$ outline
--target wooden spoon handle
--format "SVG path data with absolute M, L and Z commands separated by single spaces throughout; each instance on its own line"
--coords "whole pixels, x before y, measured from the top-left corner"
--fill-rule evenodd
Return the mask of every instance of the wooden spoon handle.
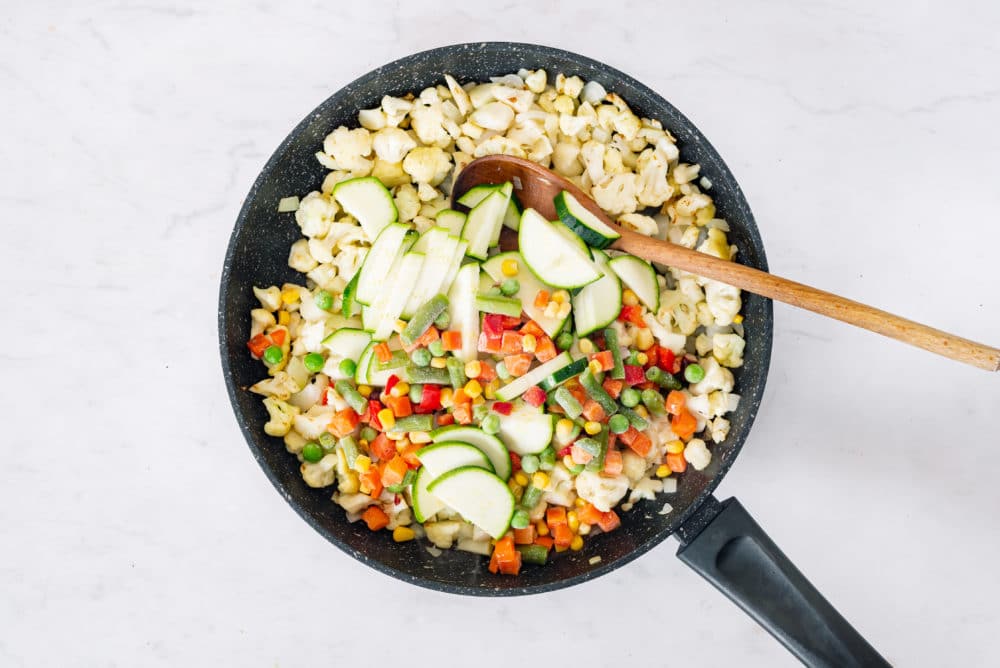
M 752 268 L 629 231 L 623 231 L 622 236 L 612 247 L 651 261 L 671 266 L 734 286 L 741 289 L 848 323 L 952 359 L 991 371 L 1000 370 L 1000 349 L 975 342 L 803 284 Z

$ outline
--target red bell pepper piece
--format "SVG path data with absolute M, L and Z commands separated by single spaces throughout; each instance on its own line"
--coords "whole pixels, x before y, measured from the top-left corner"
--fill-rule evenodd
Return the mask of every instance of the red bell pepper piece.
M 645 382 L 646 378 L 642 367 L 637 365 L 624 365 L 625 373 L 625 381 L 629 386 L 633 386 Z
M 509 402 L 501 402 L 497 401 L 492 405 L 492 409 L 497 413 L 503 415 L 510 415 L 512 411 L 513 404 Z
M 397 375 L 393 374 L 388 379 L 385 386 L 384 391 L 384 395 L 388 396 L 392 389 L 400 380 L 400 379 Z
M 660 346 L 658 349 L 658 353 L 657 366 L 662 370 L 669 373 L 675 373 L 674 366 L 676 361 L 675 354 L 670 349 Z
M 638 305 L 632 306 L 628 305 L 624 305 L 617 319 L 624 322 L 630 322 L 640 327 L 644 328 L 647 326 L 642 316 L 642 307 Z
M 433 412 L 441 408 L 441 403 L 440 399 L 441 393 L 441 386 L 434 384 L 425 384 L 423 387 L 423 392 L 421 397 L 421 401 L 417 408 L 417 413 L 428 413 Z
M 512 469 L 515 473 L 521 470 L 521 458 L 517 453 L 513 452 L 509 452 L 510 457 L 512 465 Z
M 535 407 L 539 407 L 545 403 L 548 394 L 537 385 L 529 388 L 523 393 L 522 397 L 524 401 Z
M 484 315 L 482 332 L 486 334 L 488 338 L 501 338 L 504 330 L 503 323 L 504 316 L 498 314 L 488 313 Z
M 256 335 L 248 341 L 247 346 L 253 356 L 258 359 L 262 357 L 265 350 L 271 345 L 270 340 L 263 334 L 261 333 Z

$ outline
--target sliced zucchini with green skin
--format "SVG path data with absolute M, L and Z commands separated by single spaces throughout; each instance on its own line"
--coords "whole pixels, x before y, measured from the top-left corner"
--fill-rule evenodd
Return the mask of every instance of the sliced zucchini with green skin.
M 340 182 L 333 188 L 332 195 L 344 210 L 358 220 L 369 239 L 375 240 L 386 226 L 398 220 L 398 212 L 391 194 L 387 188 L 375 177 L 361 177 Z
M 512 472 L 512 467 L 509 451 L 500 439 L 474 427 L 458 425 L 449 425 L 433 431 L 430 435 L 432 440 L 437 443 L 450 441 L 467 443 L 476 447 L 484 453 L 490 461 L 496 474 L 504 480 L 508 480 Z
M 347 284 L 344 291 L 342 299 L 342 315 L 346 318 L 350 318 L 356 313 L 360 311 L 356 301 L 356 293 L 360 275 L 360 267 Z
M 428 229 L 420 235 L 416 242 L 410 247 L 409 252 L 427 253 L 428 249 L 433 247 L 444 239 L 449 236 L 448 230 L 440 226 L 435 226 Z
M 561 233 L 548 221 L 535 210 L 529 208 L 524 211 L 518 232 L 520 253 L 529 269 L 543 282 L 555 287 L 571 289 L 583 287 L 601 278 L 601 274 L 588 254 L 583 253 L 579 247 Z
M 476 306 L 476 297 L 479 280 L 479 264 L 471 263 L 462 267 L 459 271 L 448 295 L 449 303 L 450 328 L 459 331 L 462 337 L 462 348 L 453 352 L 454 356 L 466 362 L 478 358 L 479 312 Z
M 469 466 L 475 466 L 493 472 L 493 467 L 484 453 L 474 446 L 467 443 L 452 441 L 445 441 L 427 446 L 417 451 L 416 456 L 432 476 L 437 477 L 453 469 Z
M 616 274 L 608 266 L 607 257 L 600 250 L 594 250 L 594 260 L 604 273 L 599 280 L 586 286 L 571 298 L 575 329 L 579 336 L 585 336 L 614 322 L 620 313 L 622 306 L 622 293 L 621 284 Z
M 479 527 L 493 538 L 498 539 L 507 532 L 515 507 L 515 498 L 505 482 L 495 474 L 477 467 L 463 467 L 445 473 L 428 486 L 428 491 L 459 513 L 468 521 Z
M 469 244 L 463 240 L 459 240 L 444 278 L 438 290 L 439 293 L 446 294 L 449 292 L 465 258 L 465 253 Z
M 512 194 L 504 219 L 503 225 L 515 231 L 519 230 L 520 219 L 523 212 L 523 207 L 517 199 L 516 194 Z
M 638 298 L 651 312 L 655 313 L 659 310 L 660 290 L 654 268 L 646 261 L 631 255 L 624 255 L 611 259 L 608 264 L 626 286 L 634 292 Z
M 462 195 L 457 201 L 457 203 L 472 209 L 492 193 L 499 189 L 501 184 L 480 184 L 471 188 Z
M 501 417 L 499 436 L 507 446 L 509 450 L 520 455 L 537 454 L 543 451 L 551 442 L 553 437 L 555 416 L 528 404 L 522 404 L 513 409 L 509 415 Z
M 411 495 L 414 518 L 420 523 L 424 523 L 431 517 L 445 508 L 446 506 L 443 502 L 427 490 L 428 485 L 435 480 L 436 476 L 428 472 L 425 466 L 418 470 L 414 480 Z
M 449 234 L 457 237 L 461 235 L 461 231 L 465 224 L 467 216 L 463 213 L 452 209 L 444 209 L 436 214 L 436 221 L 437 225 L 443 227 L 448 230 Z
M 522 310 L 522 304 L 520 299 L 499 296 L 477 295 L 476 300 L 476 307 L 481 312 L 501 314 L 513 317 L 520 317 Z
M 501 401 L 510 401 L 524 393 L 529 388 L 540 383 L 546 378 L 558 371 L 570 365 L 573 361 L 569 353 L 564 351 L 555 357 L 507 384 L 496 391 L 496 398 Z
M 354 381 L 359 385 L 367 383 L 367 379 L 368 369 L 374 356 L 374 349 L 375 343 L 369 343 L 359 357 L 357 362 Z
M 548 336 L 555 337 L 564 327 L 570 316 L 563 318 L 551 318 L 544 315 L 544 308 L 539 308 L 534 305 L 534 298 L 541 289 L 550 293 L 555 289 L 551 286 L 542 283 L 527 267 L 520 253 L 515 251 L 497 254 L 482 264 L 483 270 L 492 277 L 494 281 L 501 282 L 509 278 L 514 278 L 518 281 L 519 290 L 512 296 L 521 301 L 523 311 L 543 329 Z M 505 259 L 512 259 L 517 263 L 518 269 L 517 276 L 509 277 L 502 273 L 502 264 Z
M 349 359 L 357 363 L 362 354 L 371 341 L 371 334 L 360 329 L 345 328 L 335 331 L 324 339 L 321 344 L 330 352 L 330 358 L 337 360 Z M 334 368 L 335 374 L 329 374 L 333 380 L 347 379 L 349 377 L 340 373 L 339 368 Z
M 451 267 L 451 263 L 459 244 L 458 238 L 450 235 L 437 233 L 433 235 L 428 234 L 433 230 L 441 230 L 441 228 L 432 228 L 419 239 L 417 243 L 429 237 L 427 247 L 425 263 L 404 309 L 402 316 L 405 320 L 411 318 L 418 308 L 439 293 L 446 292 L 447 288 L 442 288 Z M 411 252 L 416 252 L 411 248 Z
M 386 286 L 372 303 L 369 308 L 375 313 L 376 323 L 373 333 L 373 340 L 385 341 L 394 333 L 394 327 L 413 291 L 425 262 L 425 254 L 408 252 L 401 257 L 390 269 L 388 276 L 391 277 L 392 286 Z
M 589 361 L 585 358 L 580 358 L 573 361 L 569 364 L 556 371 L 541 381 L 540 385 L 544 390 L 549 391 L 557 387 L 568 380 L 580 374 L 587 369 Z
M 486 260 L 489 247 L 496 245 L 512 189 L 510 183 L 491 193 L 471 210 L 468 215 L 462 231 L 462 238 L 469 242 L 469 246 L 466 252 L 469 256 L 481 260 Z
M 560 219 L 567 227 L 578 235 L 588 246 L 599 249 L 605 248 L 622 236 L 602 221 L 593 213 L 587 209 L 569 192 L 564 191 L 555 197 L 554 204 L 556 212 Z
M 411 244 L 410 227 L 404 224 L 394 223 L 385 227 L 375 240 L 368 252 L 360 270 L 355 300 L 369 306 L 379 294 L 393 264 L 397 258 L 406 252 Z
M 554 229 L 575 245 L 578 249 L 589 257 L 592 257 L 591 248 L 577 235 L 561 221 L 557 220 L 551 222 Z

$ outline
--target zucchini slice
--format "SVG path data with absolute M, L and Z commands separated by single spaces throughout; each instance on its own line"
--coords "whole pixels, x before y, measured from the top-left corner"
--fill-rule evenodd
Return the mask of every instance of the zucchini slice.
M 590 247 L 604 249 L 622 236 L 602 221 L 596 215 L 586 208 L 569 192 L 564 191 L 555 197 L 554 202 L 555 209 L 559 218 L 568 228 L 574 232 Z
M 375 177 L 362 177 L 342 181 L 333 188 L 332 195 L 345 211 L 357 219 L 370 240 L 375 240 L 386 226 L 398 220 L 398 212 L 391 194 L 387 188 Z
M 556 227 L 535 210 L 529 208 L 523 213 L 518 233 L 520 253 L 529 269 L 543 282 L 558 288 L 574 289 L 583 287 L 601 278 L 601 274 L 587 253 L 583 252 L 575 243 L 558 231 Z
M 638 298 L 651 312 L 655 313 L 659 310 L 660 291 L 654 268 L 646 261 L 631 255 L 624 255 L 611 259 L 608 264 L 613 272 L 635 293 Z

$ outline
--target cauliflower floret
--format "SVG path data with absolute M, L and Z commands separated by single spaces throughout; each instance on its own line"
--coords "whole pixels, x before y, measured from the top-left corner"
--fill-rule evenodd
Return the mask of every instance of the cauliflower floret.
M 410 182 L 410 176 L 403 171 L 402 162 L 390 162 L 377 158 L 375 161 L 371 175 L 378 179 L 388 188 L 390 188 Z
M 603 183 L 594 185 L 590 193 L 601 208 L 611 215 L 618 216 L 622 214 L 635 212 L 637 208 L 636 193 L 636 175 L 629 173 L 622 173 L 613 176 Z
M 340 170 L 336 170 L 328 173 L 325 178 L 321 186 L 321 190 L 324 195 L 330 195 L 337 184 L 345 180 L 352 178 L 352 175 L 348 172 Z
M 673 169 L 673 176 L 674 182 L 680 185 L 694 181 L 698 176 L 700 169 L 700 165 L 696 164 L 693 165 L 685 163 L 680 163 Z
M 382 98 L 381 103 L 381 108 L 386 116 L 386 125 L 389 127 L 397 127 L 403 120 L 413 107 L 413 103 L 409 101 L 387 95 Z
M 331 453 L 323 457 L 320 461 L 315 463 L 303 462 L 300 467 L 300 471 L 304 480 L 310 487 L 317 488 L 326 487 L 332 485 L 335 479 L 335 469 L 337 457 Z
M 487 155 L 508 155 L 525 159 L 527 155 L 523 148 L 516 142 L 506 137 L 497 135 L 488 138 L 481 142 L 474 150 L 473 155 L 478 158 Z
M 712 340 L 704 334 L 699 334 L 695 341 L 695 345 L 696 351 L 699 356 L 703 357 L 712 351 L 713 347 Z
M 403 162 L 403 168 L 412 178 L 416 183 L 426 183 L 433 186 L 440 184 L 448 174 L 452 165 L 448 154 L 439 147 L 418 147 L 409 152 Z
M 733 411 L 738 407 L 740 399 L 739 395 L 721 391 L 715 391 L 708 395 L 700 395 L 707 398 L 708 410 L 706 417 L 712 417 L 721 416 Z
M 300 289 L 300 305 L 299 312 L 306 321 L 325 321 L 329 314 L 328 312 L 318 307 L 315 302 L 314 295 L 306 289 Z
M 742 366 L 743 362 L 743 353 L 745 346 L 745 342 L 743 338 L 736 334 L 715 334 L 712 338 L 713 348 L 712 353 L 721 365 L 732 368 L 736 368 Z
M 497 84 L 490 83 L 476 85 L 467 91 L 474 110 L 494 101 L 493 90 Z
M 720 443 L 726 439 L 730 429 L 730 422 L 722 417 L 716 417 L 710 424 L 710 432 L 713 442 Z
M 324 153 L 336 163 L 336 168 L 349 171 L 357 175 L 361 173 L 368 174 L 372 166 L 372 161 L 365 158 L 372 152 L 372 137 L 370 132 L 364 128 L 349 129 L 342 125 L 326 136 L 323 146 Z
M 334 500 L 337 504 L 344 508 L 346 512 L 353 515 L 357 515 L 363 511 L 368 507 L 377 503 L 378 501 L 367 494 L 359 493 L 339 493 L 335 495 Z
M 418 192 L 411 184 L 405 184 L 398 187 L 394 196 L 394 200 L 400 222 L 407 222 L 412 220 L 419 212 L 421 204 L 419 198 Z
M 732 324 L 733 319 L 738 313 L 742 305 L 739 289 L 724 283 L 712 280 L 705 280 L 704 285 L 705 299 L 711 312 L 715 319 L 715 324 L 721 326 Z
M 576 137 L 579 133 L 588 128 L 591 124 L 591 119 L 577 115 L 564 114 L 560 114 L 559 119 L 559 128 L 562 133 L 568 137 Z
M 664 482 L 650 477 L 645 477 L 636 483 L 629 497 L 628 502 L 629 508 L 633 504 L 640 500 L 651 500 L 655 499 L 655 495 L 663 491 Z
M 294 416 L 294 427 L 297 432 L 307 439 L 318 439 L 321 434 L 326 432 L 334 413 L 333 407 L 327 406 L 314 406 L 307 411 Z
M 648 464 L 645 458 L 638 455 L 630 449 L 626 449 L 622 451 L 623 459 L 623 473 L 628 479 L 632 485 L 638 483 L 643 477 L 648 467 Z
M 629 478 L 624 475 L 606 476 L 596 472 L 585 470 L 576 477 L 575 485 L 578 495 L 591 503 L 599 510 L 606 512 L 616 505 L 627 493 L 629 486 Z
M 554 148 L 552 156 L 552 161 L 555 171 L 564 176 L 579 176 L 583 171 L 583 166 L 579 160 L 581 151 L 579 146 L 573 143 L 565 142 L 559 142 Z
M 586 141 L 580 148 L 579 153 L 579 158 L 583 165 L 592 183 L 600 183 L 605 179 L 604 164 L 604 155 L 606 148 L 604 144 L 594 140 Z
M 328 197 L 317 191 L 312 191 L 301 200 L 299 208 L 295 211 L 295 218 L 302 231 L 303 235 L 313 238 L 321 238 L 326 235 L 331 222 L 339 211 L 339 206 L 332 197 Z
M 549 504 L 565 506 L 571 506 L 575 500 L 576 496 L 572 477 L 568 470 L 561 462 L 558 462 L 549 474 L 550 480 L 548 485 L 544 488 L 542 500 Z
M 580 99 L 584 102 L 594 105 L 598 104 L 607 96 L 607 92 L 601 84 L 595 81 L 588 81 L 583 87 L 580 94 Z
M 425 183 L 419 183 L 417 190 L 419 200 L 423 203 L 431 201 L 439 197 L 440 193 L 434 188 Z
M 702 360 L 702 366 L 705 372 L 705 377 L 697 383 L 690 386 L 689 391 L 695 395 L 708 394 L 717 390 L 721 390 L 725 392 L 731 392 L 734 385 L 734 379 L 732 373 L 727 369 L 719 365 L 718 361 L 713 357 L 709 357 Z
M 317 262 L 310 253 L 307 239 L 303 238 L 293 243 L 290 250 L 288 262 L 289 266 L 299 272 L 305 273 L 311 270 L 317 266 Z
M 636 213 L 629 213 L 619 217 L 618 222 L 626 228 L 648 236 L 657 236 L 658 232 L 658 227 L 656 221 L 651 217 Z
M 702 439 L 694 438 L 687 443 L 684 452 L 684 459 L 693 466 L 696 470 L 700 471 L 707 467 L 711 461 L 711 453 Z
M 387 119 L 385 113 L 379 108 L 360 110 L 358 114 L 359 124 L 364 128 L 370 131 L 376 131 L 385 127 Z
M 318 403 L 329 385 L 329 377 L 324 374 L 320 373 L 306 383 L 302 389 L 291 397 L 289 401 L 290 404 L 300 410 L 307 410 Z
M 372 143 L 374 151 L 378 159 L 390 163 L 401 163 L 408 153 L 417 146 L 417 142 L 405 131 L 392 125 L 375 133 Z
M 545 165 L 553 152 L 552 144 L 547 136 L 541 136 L 531 144 L 528 155 L 528 159 Z
M 439 548 L 444 549 L 450 548 L 458 536 L 461 527 L 463 523 L 456 520 L 443 521 L 428 523 L 423 525 L 427 537 L 429 541 Z
M 537 69 L 524 77 L 524 82 L 528 90 L 536 94 L 540 94 L 545 90 L 547 83 L 547 72 L 543 69 Z
M 264 426 L 265 433 L 272 436 L 285 436 L 291 429 L 294 417 L 300 412 L 299 408 L 284 401 L 271 397 L 267 397 L 262 401 L 269 414 L 269 420 Z
M 326 335 L 326 318 L 327 314 L 323 312 L 323 319 L 311 321 L 307 320 L 301 325 L 299 336 L 295 342 L 295 350 L 296 354 L 304 354 L 308 352 L 321 352 L 322 348 L 322 341 Z
M 510 107 L 514 112 L 521 113 L 528 111 L 531 107 L 536 95 L 529 90 L 509 86 L 499 85 L 493 89 L 493 96 L 500 102 Z
M 457 107 L 459 112 L 464 116 L 468 114 L 471 109 L 471 102 L 467 93 L 457 82 L 451 75 L 446 74 L 445 78 L 448 88 Z
M 293 454 L 299 454 L 304 447 L 309 441 L 292 429 L 284 436 L 283 440 L 287 451 Z
M 367 248 L 356 245 L 345 246 L 347 247 L 342 246 L 339 252 L 333 259 L 332 264 L 337 267 L 338 277 L 342 278 L 346 281 L 350 281 L 363 262 L 368 252 Z
M 662 323 L 671 323 L 678 331 L 686 336 L 692 335 L 698 326 L 696 305 L 699 299 L 692 299 L 680 289 L 666 290 L 661 292 L 660 308 L 656 317 Z
M 668 164 L 661 154 L 651 149 L 646 149 L 638 157 L 636 163 L 636 169 L 638 173 L 638 188 L 637 199 L 642 206 L 660 206 L 672 196 L 674 190 L 667 180 Z
M 604 160 L 604 168 L 605 174 L 611 175 L 628 173 L 630 171 L 624 160 L 623 152 L 618 147 L 610 147 L 605 151 Z
M 280 289 L 276 286 L 270 286 L 266 289 L 253 286 L 253 293 L 260 303 L 262 308 L 272 312 L 278 310 L 281 304 Z
M 314 238 L 308 240 L 308 248 L 311 256 L 320 264 L 332 262 L 334 253 L 333 248 L 337 241 L 337 239 L 328 234 L 325 238 L 321 239 Z
M 439 105 L 431 106 L 417 105 L 411 112 L 411 126 L 422 143 L 429 145 L 434 145 L 444 148 L 450 143 L 450 136 L 443 127 L 444 117 Z
M 727 261 L 731 259 L 730 248 L 725 233 L 721 230 L 714 227 L 708 229 L 706 240 L 696 249 L 700 252 L 715 256 Z
M 251 309 L 251 324 L 250 337 L 251 339 L 277 324 L 274 315 L 265 308 Z
M 287 401 L 293 393 L 298 392 L 300 388 L 294 379 L 292 379 L 285 371 L 279 371 L 272 377 L 260 381 L 250 387 L 249 391 L 262 395 L 276 398 L 283 401 Z

